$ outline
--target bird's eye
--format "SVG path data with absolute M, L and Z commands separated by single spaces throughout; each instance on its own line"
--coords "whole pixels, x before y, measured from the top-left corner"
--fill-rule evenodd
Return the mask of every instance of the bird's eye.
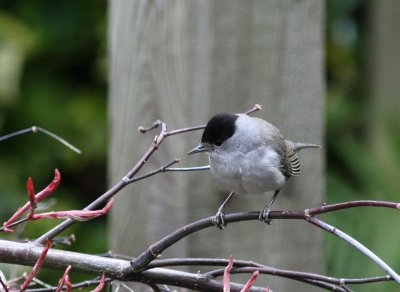
M 222 145 L 222 141 L 220 140 L 216 140 L 215 143 L 216 146 L 221 146 Z

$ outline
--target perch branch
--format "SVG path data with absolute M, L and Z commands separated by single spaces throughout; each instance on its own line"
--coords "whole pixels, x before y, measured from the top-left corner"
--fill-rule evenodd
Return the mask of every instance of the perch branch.
M 197 221 L 183 227 L 168 235 L 159 241 L 153 244 L 145 251 L 130 262 L 134 271 L 138 272 L 144 270 L 150 262 L 159 257 L 164 250 L 181 239 L 197 231 L 214 226 L 213 221 L 213 217 L 209 217 Z M 310 216 L 321 214 L 338 210 L 356 207 L 366 206 L 394 208 L 398 209 L 399 203 L 380 201 L 372 201 L 366 200 L 364 201 L 360 201 L 348 202 L 322 206 L 317 208 L 307 209 L 303 211 L 271 211 L 270 216 L 271 219 L 301 219 L 309 221 L 311 223 L 315 222 L 315 218 Z M 241 213 L 227 214 L 225 217 L 228 223 L 233 222 L 250 220 L 254 220 L 258 218 L 260 212 L 249 212 L 245 213 Z M 385 269 L 396 281 L 397 274 L 385 264 Z M 371 258 L 370 252 L 365 249 L 359 249 L 365 254 L 375 261 L 378 257 L 374 254 L 374 258 Z M 340 237 L 351 244 L 353 244 L 350 239 L 355 240 L 346 234 L 346 237 Z

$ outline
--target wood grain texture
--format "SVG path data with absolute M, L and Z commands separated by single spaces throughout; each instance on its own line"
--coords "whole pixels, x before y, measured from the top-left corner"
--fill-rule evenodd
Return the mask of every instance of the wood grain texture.
M 170 129 L 205 123 L 213 113 L 222 111 L 235 112 L 245 111 L 256 103 L 261 103 L 265 110 L 255 114 L 279 127 L 284 135 L 292 140 L 322 144 L 324 113 L 323 48 L 323 2 L 318 0 L 250 1 L 139 1 L 110 1 L 109 33 L 110 63 L 110 92 L 109 109 L 110 131 L 109 170 L 110 184 L 119 180 L 139 157 L 153 137 L 151 133 L 143 136 L 135 131 L 139 125 L 148 125 L 158 118 L 167 122 Z M 132 255 L 136 255 L 151 243 L 186 223 L 215 213 L 227 192 L 219 189 L 208 172 L 195 173 L 170 173 L 161 175 L 131 186 L 119 195 L 112 211 L 110 223 L 110 248 L 114 251 Z M 222 232 L 217 229 L 204 231 L 169 249 L 163 256 L 233 257 L 240 259 L 252 259 L 279 268 L 297 269 L 305 271 L 323 272 L 322 233 L 301 222 L 275 221 L 272 226 L 254 222 L 229 226 Z M 324 150 L 306 150 L 299 154 L 303 170 L 302 176 L 295 178 L 285 187 L 274 205 L 274 209 L 297 209 L 317 206 L 322 203 L 324 187 Z M 169 138 L 148 164 L 149 169 L 159 167 L 177 156 L 182 156 L 182 166 L 207 164 L 207 156 L 187 157 L 184 153 L 199 142 L 201 133 L 197 132 Z M 260 210 L 272 194 L 259 196 L 235 197 L 226 210 Z M 313 291 L 309 286 L 268 276 L 264 282 L 275 291 Z

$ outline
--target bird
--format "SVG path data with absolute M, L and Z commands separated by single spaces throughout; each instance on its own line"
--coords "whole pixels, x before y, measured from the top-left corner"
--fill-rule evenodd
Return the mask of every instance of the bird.
M 267 224 L 271 224 L 269 217 L 270 210 L 282 187 L 287 183 L 290 178 L 300 176 L 301 168 L 297 152 L 305 148 L 321 148 L 318 145 L 291 141 L 284 138 L 277 127 L 259 117 L 252 117 L 246 114 L 228 113 L 217 113 L 207 123 L 202 134 L 201 143 L 189 151 L 188 155 L 204 152 L 208 154 L 211 173 L 217 182 L 225 189 L 231 192 L 219 208 L 213 221 L 218 228 L 223 229 L 226 225 L 224 208 L 234 194 L 262 194 L 274 190 L 273 196 L 259 213 L 259 219 Z

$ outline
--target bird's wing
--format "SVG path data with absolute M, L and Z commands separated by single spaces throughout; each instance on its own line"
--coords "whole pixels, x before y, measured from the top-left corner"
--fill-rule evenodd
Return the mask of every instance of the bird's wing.
M 286 140 L 284 140 L 285 148 L 285 152 L 283 156 L 282 154 L 282 172 L 288 177 L 299 176 L 301 173 L 301 168 L 299 160 L 296 154 L 290 145 Z

